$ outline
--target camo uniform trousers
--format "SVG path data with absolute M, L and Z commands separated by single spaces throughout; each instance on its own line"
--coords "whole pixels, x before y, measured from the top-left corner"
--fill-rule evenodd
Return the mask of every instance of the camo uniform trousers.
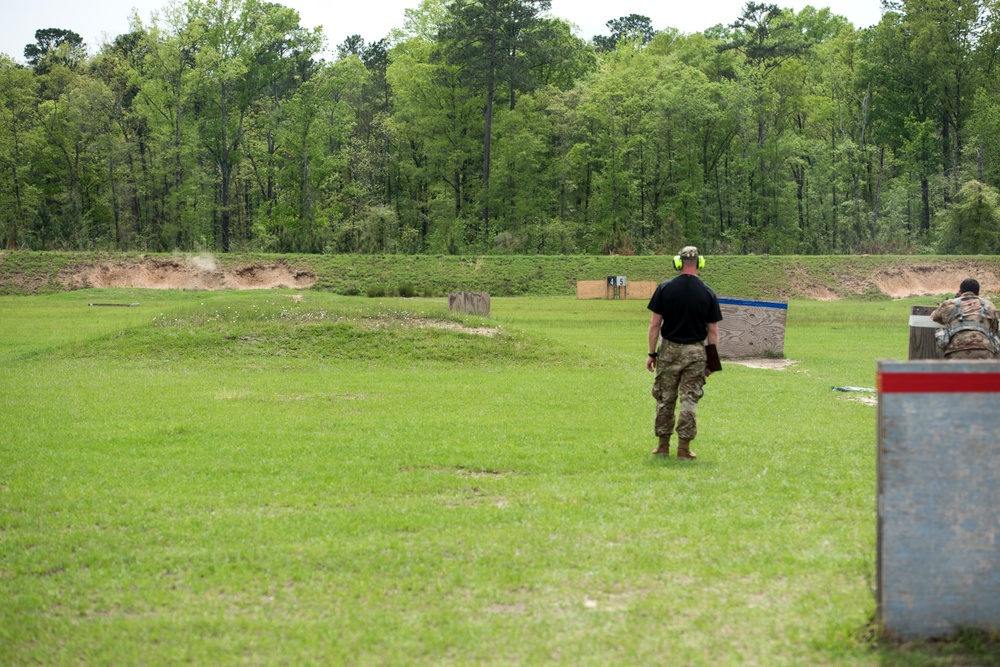
M 704 344 L 680 344 L 661 339 L 658 355 L 652 395 L 657 402 L 655 424 L 655 436 L 660 437 L 670 437 L 674 431 L 675 421 L 675 407 L 679 397 L 681 406 L 676 425 L 676 432 L 681 440 L 693 441 L 697 434 L 696 419 L 697 404 L 704 394 L 706 356 Z
M 945 358 L 951 360 L 993 360 L 997 358 L 990 350 L 984 349 L 965 349 L 963 350 L 950 351 L 945 353 Z

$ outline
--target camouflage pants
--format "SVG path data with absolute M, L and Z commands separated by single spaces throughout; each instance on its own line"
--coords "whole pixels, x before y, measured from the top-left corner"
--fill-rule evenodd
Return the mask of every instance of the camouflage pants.
M 965 349 L 945 353 L 945 358 L 952 360 L 993 360 L 997 358 L 993 353 L 985 349 Z
M 657 402 L 655 424 L 655 436 L 660 437 L 670 437 L 674 431 L 676 402 L 680 399 L 680 413 L 676 423 L 676 431 L 680 439 L 692 441 L 697 435 L 696 418 L 697 404 L 704 394 L 703 389 L 705 382 L 706 355 L 704 344 L 679 344 L 661 339 L 652 393 Z

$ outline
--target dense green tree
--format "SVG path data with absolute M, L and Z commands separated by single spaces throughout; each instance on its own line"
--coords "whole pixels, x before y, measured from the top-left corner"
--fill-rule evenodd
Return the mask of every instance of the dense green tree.
M 939 250 L 944 253 L 971 254 L 1000 254 L 1000 191 L 975 179 L 964 184 L 959 193 L 955 205 L 949 209 L 944 218 L 939 244 Z
M 28 237 L 30 233 L 29 220 L 33 218 L 38 206 L 37 186 L 32 181 L 30 172 L 33 154 L 37 151 L 37 96 L 31 71 L 19 66 L 8 58 L 0 56 L 0 175 L 0 238 L 6 248 L 14 248 L 30 244 Z
M 224 253 L 230 249 L 231 216 L 231 187 L 234 170 L 240 160 L 248 115 L 260 96 L 294 64 L 294 54 L 301 49 L 311 52 L 317 45 L 300 26 L 297 11 L 277 4 L 250 0 L 206 0 L 202 3 L 189 5 L 190 21 L 203 29 L 196 52 L 194 67 L 202 113 L 200 120 L 202 137 L 220 176 L 219 207 L 220 244 Z
M 138 184 L 136 200 L 133 206 L 136 237 L 151 245 L 190 247 L 207 244 L 213 236 L 210 213 L 216 203 L 205 195 L 212 192 L 209 170 L 203 158 L 196 111 L 199 105 L 195 56 L 204 32 L 204 24 L 190 21 L 184 5 L 169 5 L 143 33 L 142 59 L 133 65 L 132 76 L 138 89 L 134 105 L 138 121 L 134 131 L 125 135 L 132 148 L 127 154 L 129 175 Z
M 441 29 L 439 39 L 444 43 L 448 60 L 458 66 L 471 87 L 484 98 L 483 166 L 482 173 L 482 235 L 485 244 L 490 240 L 490 177 L 492 130 L 495 96 L 500 85 L 506 85 L 511 111 L 516 107 L 516 94 L 529 85 L 523 54 L 533 46 L 529 38 L 538 34 L 531 30 L 538 21 L 542 12 L 551 8 L 551 0 L 454 0 L 448 5 L 449 15 Z
M 49 28 L 36 30 L 35 35 L 36 42 L 26 45 L 24 49 L 24 56 L 29 66 L 39 73 L 45 73 L 52 65 L 57 64 L 70 69 L 77 67 L 86 60 L 86 46 L 81 36 L 73 31 L 64 29 Z
M 625 16 L 608 22 L 609 34 L 587 43 L 564 20 L 546 14 L 548 0 L 422 0 L 384 40 L 346 37 L 330 62 L 319 58 L 325 43 L 321 32 L 302 29 L 295 11 L 263 0 L 190 0 L 168 4 L 145 24 L 133 15 L 128 30 L 89 53 L 79 36 L 67 30 L 43 29 L 26 51 L 28 66 L 0 59 L 0 243 L 7 247 L 193 249 L 323 252 L 671 253 L 690 241 L 710 252 L 995 252 L 995 191 L 1000 185 L 1000 0 L 892 0 L 877 25 L 858 29 L 826 8 L 787 9 L 749 1 L 732 22 L 689 35 L 668 27 L 655 32 L 646 16 Z
M 606 25 L 611 35 L 595 35 L 592 40 L 596 48 L 601 51 L 613 51 L 619 42 L 633 40 L 637 40 L 643 45 L 647 44 L 655 37 L 656 32 L 649 17 L 637 14 L 629 15 L 607 21 Z
M 745 5 L 740 16 L 730 26 L 730 40 L 720 45 L 720 50 L 736 50 L 743 54 L 750 66 L 762 70 L 766 74 L 787 60 L 802 55 L 809 47 L 801 30 L 792 19 L 790 13 L 773 4 L 759 3 L 751 1 Z
M 396 97 L 396 110 L 393 120 L 399 152 L 397 164 L 400 185 L 408 201 L 396 205 L 406 227 L 417 231 L 417 247 L 443 251 L 465 247 L 464 231 L 457 235 L 454 222 L 468 220 L 468 212 L 478 199 L 476 187 L 476 147 L 482 145 L 482 133 L 480 98 L 469 90 L 459 68 L 439 57 L 437 45 L 422 37 L 414 37 L 394 49 L 393 61 L 387 73 Z

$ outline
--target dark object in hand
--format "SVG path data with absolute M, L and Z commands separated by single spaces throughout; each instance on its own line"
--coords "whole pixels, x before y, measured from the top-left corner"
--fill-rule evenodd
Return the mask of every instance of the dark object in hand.
M 717 372 L 722 370 L 722 366 L 716 345 L 706 345 L 706 355 L 707 359 L 706 364 L 707 369 L 713 372 Z

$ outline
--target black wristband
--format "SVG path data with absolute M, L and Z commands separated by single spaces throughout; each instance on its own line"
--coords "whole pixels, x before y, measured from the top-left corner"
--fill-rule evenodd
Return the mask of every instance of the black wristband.
M 658 353 L 656 352 L 650 352 L 652 353 L 648 353 L 648 356 L 652 358 L 656 358 L 658 357 Z

